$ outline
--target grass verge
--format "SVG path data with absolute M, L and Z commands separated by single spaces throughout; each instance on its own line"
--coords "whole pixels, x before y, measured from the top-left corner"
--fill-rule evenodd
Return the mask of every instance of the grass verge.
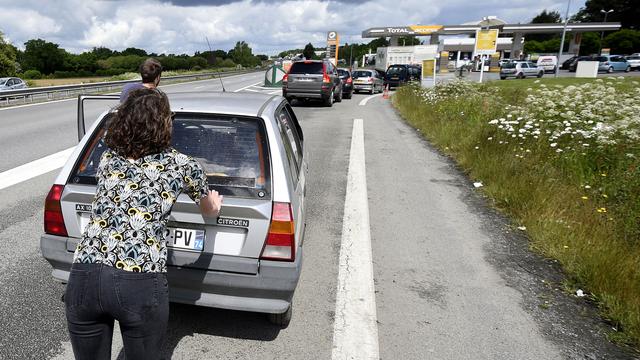
M 433 89 L 423 89 L 413 86 L 401 87 L 393 97 L 393 103 L 404 118 L 433 144 L 455 159 L 471 178 L 484 184 L 483 190 L 497 208 L 511 216 L 518 225 L 525 227 L 530 239 L 530 247 L 545 256 L 559 260 L 575 286 L 585 290 L 599 305 L 603 316 L 614 324 L 611 339 L 638 347 L 640 341 L 640 83 L 626 79 L 599 80 L 565 79 L 534 80 L 494 82 L 480 85 L 460 82 L 439 85 Z

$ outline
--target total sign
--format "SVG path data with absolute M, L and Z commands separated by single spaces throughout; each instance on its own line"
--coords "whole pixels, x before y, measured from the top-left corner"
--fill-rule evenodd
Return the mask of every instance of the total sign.
M 329 31 L 327 34 L 327 53 L 326 57 L 332 61 L 334 65 L 337 64 L 338 57 L 339 43 L 339 34 L 335 31 Z

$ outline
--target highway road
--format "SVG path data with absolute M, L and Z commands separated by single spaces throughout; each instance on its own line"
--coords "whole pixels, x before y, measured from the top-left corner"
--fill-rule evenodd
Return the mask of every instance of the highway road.
M 299 117 L 310 156 L 307 199 L 308 223 L 302 274 L 293 303 L 293 319 L 288 329 L 275 328 L 260 314 L 172 304 L 165 358 L 177 359 L 633 359 L 634 354 L 606 341 L 606 324 L 597 317 L 593 306 L 562 291 L 562 277 L 555 263 L 529 253 L 526 238 L 514 230 L 507 220 L 492 210 L 455 165 L 424 141 L 419 133 L 402 121 L 386 99 L 380 96 L 358 95 L 328 108 L 314 104 L 293 104 Z M 0 359 L 72 359 L 61 297 L 65 287 L 51 279 L 49 264 L 39 256 L 39 238 L 42 232 L 43 201 L 58 171 L 54 170 L 0 188 Z M 77 142 L 75 101 L 69 100 L 0 110 L 0 186 L 7 171 L 74 146 Z M 277 93 L 277 89 L 261 88 L 262 72 L 223 79 L 228 91 Z M 164 86 L 165 92 L 221 90 L 218 79 Z M 120 338 L 114 337 L 113 359 L 124 359 Z M 346 259 L 360 265 L 352 269 L 363 277 L 357 278 L 340 266 Z

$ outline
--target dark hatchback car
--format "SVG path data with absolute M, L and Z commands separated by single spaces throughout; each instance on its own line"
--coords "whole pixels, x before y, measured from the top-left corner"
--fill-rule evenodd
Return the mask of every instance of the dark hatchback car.
M 339 76 L 336 68 L 329 60 L 306 60 L 304 61 L 294 62 L 288 72 L 283 79 L 283 95 L 290 103 L 292 99 L 308 100 L 313 99 L 322 100 L 325 105 L 331 107 L 334 101 L 338 102 L 342 101 L 343 94 L 342 81 Z
M 352 74 L 351 73 L 348 69 L 338 68 L 340 69 L 337 69 L 338 74 L 342 81 L 342 82 L 343 91 L 342 91 L 344 99 L 351 99 L 354 91 Z
M 573 58 L 568 67 L 568 70 L 571 72 L 575 72 L 577 68 L 578 62 L 583 61 L 594 61 L 594 58 L 591 56 L 579 56 Z
M 389 88 L 396 87 L 411 81 L 420 81 L 421 67 L 416 65 L 390 65 L 386 72 L 385 79 L 385 85 L 388 85 Z

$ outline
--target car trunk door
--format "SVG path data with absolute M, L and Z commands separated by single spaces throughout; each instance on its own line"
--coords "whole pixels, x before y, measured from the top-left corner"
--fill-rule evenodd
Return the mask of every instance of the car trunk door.
M 288 90 L 293 91 L 300 91 L 305 92 L 318 91 L 322 86 L 324 75 L 323 77 L 322 63 L 312 62 L 307 63 L 303 62 L 294 63 L 288 78 Z

